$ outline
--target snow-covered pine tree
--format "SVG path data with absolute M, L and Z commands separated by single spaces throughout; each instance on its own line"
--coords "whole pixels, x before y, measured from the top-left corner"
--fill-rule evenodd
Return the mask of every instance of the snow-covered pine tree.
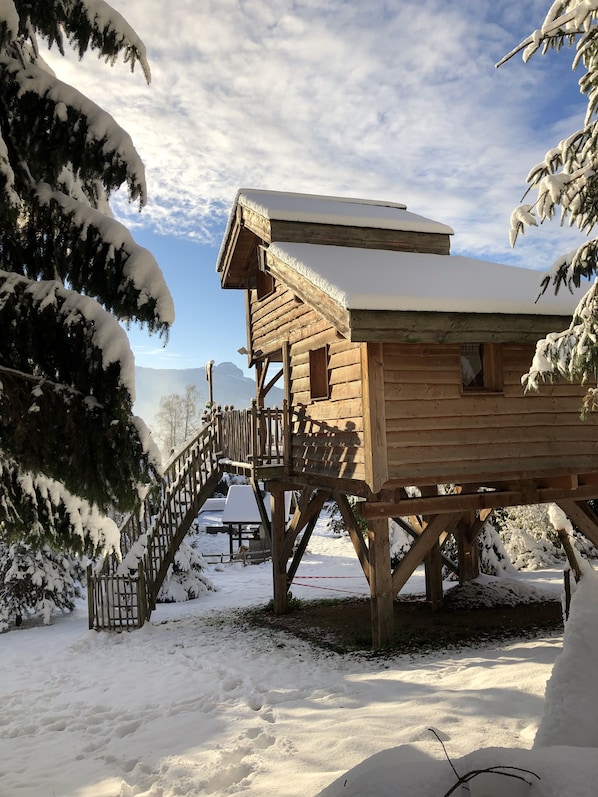
M 522 50 L 524 62 L 528 60 L 538 51 L 559 50 L 565 46 L 574 47 L 573 69 L 581 65 L 585 70 L 579 81 L 580 90 L 587 99 L 587 108 L 583 127 L 571 134 L 546 153 L 544 160 L 532 168 L 527 178 L 530 191 L 537 193 L 534 204 L 523 204 L 514 210 L 511 217 L 511 241 L 512 245 L 525 228 L 553 218 L 560 206 L 561 222 L 576 226 L 589 236 L 598 220 L 598 177 L 596 173 L 598 165 L 598 8 L 596 3 L 585 0 L 555 0 L 551 5 L 542 25 L 501 60 L 500 65 Z M 524 380 L 527 388 L 536 388 L 540 380 L 549 380 L 559 373 L 571 381 L 582 381 L 589 385 L 584 402 L 586 412 L 598 407 L 598 388 L 596 384 L 598 371 L 598 284 L 593 281 L 574 313 L 569 328 L 559 333 L 552 333 L 538 342 L 534 359 Z M 545 291 L 552 284 L 556 291 L 562 286 L 579 286 L 584 278 L 590 278 L 598 274 L 598 238 L 589 238 L 578 248 L 555 262 L 543 285 Z
M 165 333 L 174 317 L 172 301 L 161 272 L 151 254 L 136 244 L 127 230 L 112 217 L 108 202 L 111 192 L 126 183 L 130 200 L 144 206 L 146 193 L 143 165 L 130 139 L 111 116 L 79 92 L 59 80 L 46 65 L 39 50 L 42 43 L 63 52 L 66 45 L 74 47 L 81 57 L 90 49 L 112 65 L 121 55 L 132 69 L 139 64 L 148 82 L 150 75 L 142 42 L 120 14 L 102 0 L 1 0 L 0 13 L 0 533 L 6 538 L 48 542 L 56 548 L 89 549 L 114 541 L 114 525 L 100 516 L 109 507 L 131 509 L 138 499 L 140 486 L 153 480 L 159 459 L 145 425 L 131 414 L 134 395 L 134 362 L 126 334 L 118 322 L 140 321 L 150 332 Z
M 157 603 L 183 602 L 194 599 L 205 593 L 217 589 L 207 575 L 208 565 L 199 551 L 199 542 L 197 538 L 197 532 L 192 532 L 186 536 L 176 553 L 173 564 L 169 568 L 166 578 L 157 597 Z
M 82 594 L 79 579 L 80 567 L 74 559 L 66 554 L 57 552 L 45 545 L 36 550 L 29 543 L 17 542 L 7 545 L 0 541 L 0 632 L 5 631 L 29 618 L 38 617 L 46 624 L 50 624 L 51 616 L 57 611 L 72 611 L 75 606 L 75 599 Z

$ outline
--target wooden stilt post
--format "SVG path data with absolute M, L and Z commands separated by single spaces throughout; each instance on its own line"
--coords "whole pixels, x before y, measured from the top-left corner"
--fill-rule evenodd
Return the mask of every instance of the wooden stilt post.
M 473 529 L 468 527 L 461 521 L 456 534 L 457 542 L 458 564 L 459 582 L 462 583 L 476 579 L 479 575 L 479 562 L 477 536 L 473 536 Z
M 285 510 L 284 491 L 272 489 L 271 494 L 272 508 L 271 519 L 273 580 L 274 602 L 274 610 L 276 614 L 285 614 L 288 610 L 288 600 L 287 559 L 285 555 Z
M 433 609 L 438 609 L 442 605 L 443 599 L 442 566 L 443 566 L 441 550 L 439 542 L 437 541 L 426 556 L 424 561 L 425 567 L 426 593 L 426 599 L 431 605 Z
M 373 649 L 380 649 L 394 643 L 394 624 L 392 579 L 388 519 L 375 519 L 368 522 L 370 573 L 372 644 Z

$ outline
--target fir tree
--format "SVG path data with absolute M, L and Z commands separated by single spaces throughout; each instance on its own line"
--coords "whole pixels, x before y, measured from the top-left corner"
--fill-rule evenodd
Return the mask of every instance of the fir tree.
M 207 575 L 208 565 L 199 551 L 199 542 L 196 532 L 191 532 L 186 537 L 177 551 L 174 562 L 169 568 L 166 578 L 157 597 L 157 603 L 183 602 L 194 599 L 210 591 L 214 591 L 215 587 Z
M 76 560 L 62 553 L 57 552 L 45 545 L 36 551 L 30 544 L 19 542 L 6 545 L 0 541 L 0 632 L 8 630 L 15 625 L 20 625 L 23 620 L 36 617 L 49 625 L 52 614 L 58 611 L 72 611 L 75 606 L 75 599 L 81 595 L 80 581 L 81 569 Z
M 81 58 L 90 49 L 112 65 L 121 56 L 132 69 L 138 64 L 149 82 L 150 75 L 143 44 L 124 19 L 103 0 L 6 0 L 0 4 L 0 530 L 5 538 L 45 541 L 57 546 L 89 550 L 105 544 L 114 526 L 100 517 L 108 508 L 131 509 L 138 500 L 140 486 L 154 479 L 159 458 L 144 424 L 132 415 L 134 388 L 134 363 L 128 340 L 119 322 L 141 322 L 150 332 L 165 333 L 173 319 L 172 301 L 156 262 L 111 215 L 108 201 L 112 191 L 125 184 L 131 201 L 144 205 L 146 194 L 143 165 L 128 136 L 109 115 L 75 89 L 60 81 L 45 64 L 39 50 L 42 43 L 64 53 L 65 46 L 74 47 Z
M 544 291 L 552 284 L 557 292 L 561 286 L 579 286 L 585 278 L 591 278 L 598 274 L 598 238 L 589 237 L 598 220 L 598 117 L 596 113 L 598 101 L 598 11 L 595 3 L 584 0 L 558 0 L 551 5 L 542 25 L 501 60 L 500 65 L 522 50 L 525 62 L 540 50 L 545 53 L 550 49 L 561 50 L 565 45 L 574 48 L 573 68 L 580 66 L 585 70 L 579 81 L 580 90 L 587 99 L 587 108 L 583 126 L 547 152 L 543 161 L 532 168 L 527 178 L 529 189 L 537 194 L 535 202 L 518 206 L 511 215 L 511 239 L 512 245 L 525 228 L 553 218 L 560 207 L 561 222 L 576 226 L 589 236 L 579 248 L 557 260 L 543 284 Z M 528 388 L 536 388 L 540 380 L 550 380 L 558 373 L 572 381 L 581 381 L 589 385 L 584 402 L 585 410 L 594 410 L 598 404 L 598 389 L 596 385 L 598 370 L 598 285 L 593 282 L 575 311 L 569 328 L 560 333 L 553 333 L 538 342 L 535 356 L 525 380 Z

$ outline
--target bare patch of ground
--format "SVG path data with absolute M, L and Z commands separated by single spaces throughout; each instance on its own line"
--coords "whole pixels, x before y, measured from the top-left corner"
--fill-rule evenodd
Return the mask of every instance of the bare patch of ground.
M 461 608 L 448 601 L 439 609 L 433 609 L 421 596 L 413 599 L 394 601 L 395 638 L 393 648 L 394 652 L 415 653 L 450 648 L 469 647 L 520 638 L 531 638 L 541 635 L 563 633 L 562 607 L 559 601 L 540 601 L 520 603 L 516 605 L 499 605 Z M 249 616 L 250 623 L 287 631 L 318 646 L 343 653 L 371 649 L 370 603 L 368 599 L 303 602 L 292 600 L 288 614 L 276 616 L 270 607 L 250 611 Z

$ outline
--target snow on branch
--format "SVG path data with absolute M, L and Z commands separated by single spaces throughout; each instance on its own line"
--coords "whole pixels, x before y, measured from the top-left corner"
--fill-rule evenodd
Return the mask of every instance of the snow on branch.
M 109 63 L 115 63 L 119 54 L 123 53 L 124 63 L 130 63 L 132 71 L 137 61 L 141 67 L 147 82 L 151 82 L 151 74 L 144 43 L 120 13 L 103 0 L 71 0 L 64 4 L 68 14 L 64 23 L 69 40 L 77 44 L 81 57 L 89 46 L 100 51 L 100 56 L 104 56 Z M 84 19 L 87 25 L 81 33 L 81 25 Z
M 571 45 L 581 33 L 589 34 L 598 14 L 598 0 L 555 0 L 548 12 L 541 27 L 535 30 L 499 61 L 495 66 L 499 67 L 523 50 L 523 60 L 527 62 L 541 47 L 545 53 L 549 47 L 559 49 L 565 44 Z
M 583 297 L 574 313 L 572 321 L 568 329 L 557 333 L 551 333 L 537 343 L 534 357 L 530 369 L 521 379 L 526 390 L 538 389 L 540 381 L 553 381 L 556 375 L 560 375 L 571 381 L 587 384 L 592 381 L 596 381 L 598 370 L 598 277 Z M 593 411 L 598 404 L 598 392 L 590 387 L 584 399 L 584 412 Z
M 15 177 L 14 172 L 11 166 L 7 147 L 4 139 L 0 134 L 0 182 L 6 203 L 13 208 L 19 208 L 21 201 L 15 189 Z
M 141 206 L 145 205 L 147 199 L 144 167 L 128 133 L 119 126 L 111 115 L 74 88 L 59 80 L 49 72 L 34 64 L 23 65 L 20 61 L 6 56 L 0 56 L 0 69 L 4 74 L 2 79 L 14 81 L 17 87 L 16 99 L 23 100 L 28 94 L 37 99 L 41 98 L 55 108 L 53 115 L 57 122 L 67 123 L 69 114 L 74 112 L 84 124 L 83 128 L 87 147 L 95 147 L 101 152 L 104 162 L 114 168 L 123 167 L 131 201 L 139 200 Z
M 14 4 L 13 0 L 0 0 L 0 42 L 6 38 L 13 40 L 17 38 L 19 29 L 19 17 Z
M 30 297 L 38 315 L 49 305 L 66 331 L 78 325 L 85 325 L 89 330 L 91 344 L 101 352 L 102 364 L 105 369 L 112 363 L 119 363 L 120 379 L 134 401 L 135 391 L 134 359 L 126 333 L 117 321 L 92 298 L 67 289 L 60 282 L 51 280 L 33 281 L 15 273 L 0 271 L 0 311 L 10 296 L 14 298 L 21 296 Z
M 67 527 L 71 533 L 70 545 L 74 551 L 120 551 L 120 537 L 118 529 L 114 521 L 100 513 L 96 506 L 73 495 L 61 484 L 45 476 L 22 470 L 16 462 L 6 458 L 0 449 L 0 518 L 16 535 L 24 525 L 29 537 L 49 543 L 64 542 L 64 531 Z
M 80 240 L 97 239 L 97 248 L 102 250 L 102 257 L 114 264 L 116 252 L 124 254 L 123 278 L 118 297 L 122 298 L 132 289 L 135 294 L 135 303 L 137 311 L 149 304 L 156 305 L 153 313 L 154 319 L 150 320 L 150 327 L 170 325 L 174 320 L 174 304 L 161 270 L 150 251 L 136 244 L 128 229 L 121 223 L 78 199 L 74 199 L 46 184 L 40 184 L 37 188 L 36 195 L 41 206 L 56 203 L 69 218 L 77 231 Z M 105 247 L 109 247 L 106 255 Z

